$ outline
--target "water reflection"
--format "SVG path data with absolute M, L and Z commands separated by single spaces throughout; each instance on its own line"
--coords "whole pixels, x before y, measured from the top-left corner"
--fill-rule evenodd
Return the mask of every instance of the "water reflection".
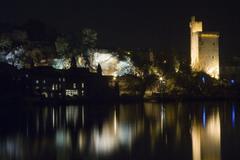
M 0 159 L 40 159 L 75 159 L 100 159 L 104 158 L 113 159 L 170 159 L 217 160 L 224 159 L 231 152 L 226 149 L 231 144 L 227 141 L 231 135 L 236 139 L 240 132 L 238 125 L 238 110 L 236 102 L 232 104 L 222 103 L 193 103 L 165 103 L 161 104 L 155 103 L 146 103 L 142 104 L 125 104 L 106 106 L 101 105 L 97 106 L 80 105 L 56 106 L 27 107 L 16 112 L 15 108 L 9 109 L 2 109 L 0 113 Z M 239 141 L 234 147 L 238 148 L 240 145 Z M 235 152 L 234 156 L 239 155 Z
M 192 142 L 193 160 L 220 160 L 221 158 L 221 131 L 220 118 L 219 111 L 218 109 L 211 111 L 210 115 L 208 116 L 208 120 L 206 120 L 206 110 L 204 106 L 203 115 L 203 125 L 200 124 L 195 116 L 192 124 L 192 128 L 191 132 L 192 136 Z

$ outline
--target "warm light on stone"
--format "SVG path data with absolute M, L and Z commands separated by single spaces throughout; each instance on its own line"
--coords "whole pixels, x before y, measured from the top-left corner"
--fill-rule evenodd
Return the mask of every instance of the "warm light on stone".
M 219 79 L 219 35 L 218 33 L 210 32 L 203 32 L 202 22 L 200 21 L 195 21 L 195 17 L 192 17 L 190 24 L 191 34 L 191 66 L 193 71 L 203 71 L 208 74 L 212 77 L 218 79 Z

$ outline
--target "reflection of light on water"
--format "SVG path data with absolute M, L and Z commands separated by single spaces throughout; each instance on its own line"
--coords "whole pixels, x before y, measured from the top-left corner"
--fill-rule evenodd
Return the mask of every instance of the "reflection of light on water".
M 117 131 L 117 118 L 116 115 L 117 117 L 116 112 L 116 108 L 114 111 L 114 132 L 116 135 Z
M 165 114 L 164 109 L 162 104 L 161 106 L 161 134 L 163 134 L 164 124 L 164 118 Z
M 22 159 L 23 154 L 24 150 L 23 143 L 23 139 L 21 137 L 15 136 L 17 137 L 7 137 L 4 142 L 1 139 L 0 144 L 0 159 Z M 2 158 L 5 156 L 4 155 L 9 157 L 7 158 Z
M 232 126 L 234 129 L 235 125 L 235 105 L 233 105 L 232 108 L 232 115 L 231 113 L 232 117 Z
M 53 129 L 55 126 L 55 111 L 53 107 L 52 114 L 52 119 Z
M 203 126 L 205 129 L 206 125 L 206 111 L 204 106 L 203 111 L 202 115 L 203 114 L 202 116 L 203 118 Z
M 82 130 L 80 130 L 78 136 L 78 140 L 79 150 L 82 151 L 83 151 L 85 146 L 86 140 L 85 142 L 86 139 L 84 138 L 86 138 Z
M 84 114 L 84 106 L 82 106 L 82 126 L 84 126 L 84 117 L 85 119 Z
M 69 123 L 73 122 L 74 126 L 76 126 L 77 121 L 78 117 L 78 113 L 79 109 L 77 106 L 67 106 L 66 109 L 66 119 L 67 123 Z
M 192 146 L 193 156 L 193 160 L 200 160 L 205 159 L 216 160 L 220 160 L 220 156 L 221 149 L 220 145 L 221 135 L 221 129 L 220 120 L 219 111 L 215 112 L 213 112 L 209 118 L 206 123 L 206 128 L 202 128 L 200 124 L 197 123 L 196 118 L 194 121 L 192 125 Z
M 55 138 L 56 142 L 56 146 L 59 147 L 70 147 L 71 143 L 71 136 L 70 131 L 64 130 L 57 130 L 56 132 L 56 136 Z
M 112 152 L 116 147 L 117 142 L 117 138 L 113 132 L 110 128 L 106 127 L 107 128 L 103 128 L 103 130 L 101 134 L 99 131 L 100 130 L 94 129 L 93 134 L 92 141 L 93 139 L 93 145 L 94 149 L 97 154 L 106 154 Z
M 122 146 L 126 149 L 132 148 L 131 147 L 133 142 L 139 135 L 143 130 L 143 122 L 139 120 L 140 121 L 135 121 L 135 120 L 131 122 L 132 118 L 128 109 L 126 109 L 126 110 L 122 108 L 124 110 L 120 110 L 118 115 L 118 113 L 116 109 L 115 109 L 109 119 L 109 120 L 105 121 L 101 128 L 95 127 L 91 135 L 91 140 L 90 147 L 93 152 L 99 155 L 107 155 L 112 153 L 120 147 Z
M 39 119 L 39 115 L 37 113 L 36 118 L 36 130 L 38 134 L 39 132 L 39 124 L 40 126 Z
M 200 128 L 201 127 L 197 126 L 196 122 L 194 122 L 192 128 L 192 146 L 193 156 L 193 160 L 201 160 L 201 136 L 200 132 L 201 134 Z

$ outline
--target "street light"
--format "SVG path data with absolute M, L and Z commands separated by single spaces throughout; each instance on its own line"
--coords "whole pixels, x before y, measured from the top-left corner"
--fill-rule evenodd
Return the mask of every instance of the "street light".
M 159 78 L 160 82 L 160 94 L 162 98 L 163 95 L 163 77 L 161 77 Z

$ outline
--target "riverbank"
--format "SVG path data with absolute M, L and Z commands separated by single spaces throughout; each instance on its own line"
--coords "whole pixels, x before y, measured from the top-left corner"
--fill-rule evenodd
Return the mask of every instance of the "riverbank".
M 36 105 L 41 104 L 42 104 L 62 105 L 67 104 L 91 104 L 96 105 L 100 104 L 123 103 L 132 103 L 153 102 L 157 102 L 155 103 L 164 102 L 185 101 L 190 101 L 188 102 L 195 101 L 240 101 L 240 97 L 238 96 L 203 96 L 179 95 L 181 96 L 165 95 L 157 95 L 145 97 L 139 96 L 128 96 L 124 95 L 126 96 L 113 97 L 109 98 L 110 97 L 106 97 L 96 98 L 98 97 L 92 98 L 66 98 L 62 99 L 58 98 L 48 98 L 48 99 L 40 97 L 26 97 L 16 96 L 1 98 L 0 101 L 1 104 L 11 105 L 28 104 Z

